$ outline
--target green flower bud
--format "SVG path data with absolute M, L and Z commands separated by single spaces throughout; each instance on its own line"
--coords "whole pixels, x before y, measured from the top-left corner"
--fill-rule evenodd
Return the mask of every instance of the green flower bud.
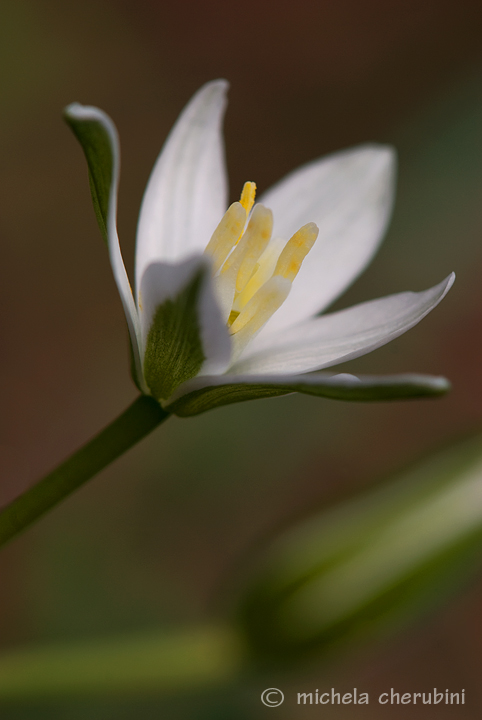
M 257 657 L 280 661 L 324 651 L 391 629 L 444 598 L 477 566 L 482 546 L 482 435 L 460 442 L 402 473 L 387 484 L 324 512 L 299 526 L 274 543 L 265 556 L 246 592 L 240 608 L 239 618 L 252 651 Z

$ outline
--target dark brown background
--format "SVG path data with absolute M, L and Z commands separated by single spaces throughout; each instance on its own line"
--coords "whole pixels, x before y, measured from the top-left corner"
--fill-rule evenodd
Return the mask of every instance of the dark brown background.
M 136 392 L 129 379 L 123 314 L 91 207 L 84 158 L 61 118 L 62 107 L 74 100 L 103 107 L 114 119 L 121 135 L 123 168 L 118 222 L 126 260 L 131 270 L 137 212 L 149 171 L 168 131 L 185 102 L 202 83 L 216 77 L 227 77 L 232 84 L 226 126 L 227 153 L 233 199 L 246 179 L 255 179 L 262 190 L 298 164 L 334 150 L 369 140 L 395 143 L 400 157 L 399 193 L 392 226 L 377 260 L 337 306 L 397 291 L 430 287 L 455 269 L 458 282 L 442 305 L 409 334 L 348 367 L 361 372 L 421 371 L 447 375 L 455 385 L 451 396 L 440 401 L 358 406 L 297 396 L 225 408 L 189 421 L 174 419 L 6 549 L 0 559 L 0 643 L 7 648 L 25 642 L 101 636 L 205 618 L 232 562 L 255 540 L 290 520 L 368 483 L 438 443 L 479 424 L 482 416 L 481 327 L 482 313 L 482 5 L 471 0 L 362 0 L 267 2 L 89 0 L 76 5 L 55 1 L 4 0 L 0 7 L 0 222 L 2 351 L 0 355 L 2 400 L 0 503 L 8 501 L 125 408 Z M 384 644 L 344 658 L 320 682 L 377 693 L 393 686 L 406 691 L 465 687 L 468 700 L 465 708 L 335 708 L 328 717 L 359 718 L 479 718 L 481 708 L 482 588 L 480 581 L 438 614 Z M 307 709 L 263 710 L 248 692 L 243 698 L 229 696 L 134 703 L 68 704 L 9 709 L 1 718 L 254 718 L 278 711 L 278 718 L 315 716 Z

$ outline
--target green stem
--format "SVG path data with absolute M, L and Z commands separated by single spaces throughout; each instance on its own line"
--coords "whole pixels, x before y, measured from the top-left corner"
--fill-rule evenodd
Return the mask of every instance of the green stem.
M 165 631 L 154 630 L 147 633 L 109 639 L 85 641 L 68 644 L 54 644 L 37 647 L 12 649 L 0 655 L 0 702 L 28 702 L 34 700 L 67 698 L 75 696 L 86 697 L 94 695 L 120 696 L 182 691 L 186 692 L 236 682 L 247 669 L 246 655 L 242 639 L 232 627 L 211 625 Z
M 0 513 L 0 545 L 4 544 L 121 455 L 170 416 L 152 397 L 140 396 L 115 420 L 108 426 L 54 470 L 4 508 Z

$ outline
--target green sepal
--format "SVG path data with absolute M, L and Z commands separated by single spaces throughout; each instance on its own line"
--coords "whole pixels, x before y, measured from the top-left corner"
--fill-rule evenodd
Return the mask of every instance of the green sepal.
M 201 267 L 173 299 L 168 298 L 157 307 L 147 336 L 144 359 L 144 377 L 153 396 L 159 401 L 167 399 L 179 385 L 197 375 L 205 360 L 198 315 L 200 295 L 207 270 Z
M 296 392 L 321 397 L 347 401 L 364 402 L 387 401 L 442 396 L 450 390 L 450 383 L 444 378 L 436 378 L 428 376 L 401 376 L 370 378 L 365 376 L 355 383 L 346 384 L 333 382 L 332 376 L 326 376 L 326 382 L 318 384 L 304 382 L 276 383 L 274 375 L 272 383 L 258 383 L 238 382 L 202 387 L 184 395 L 168 405 L 170 412 L 182 417 L 192 416 L 221 406 L 250 400 L 277 397 Z
M 88 165 L 89 181 L 95 214 L 104 240 L 108 244 L 107 223 L 111 187 L 114 180 L 113 174 L 114 170 L 114 149 L 112 145 L 113 139 L 109 134 L 105 126 L 100 121 L 93 118 L 80 118 L 74 114 L 81 106 L 74 102 L 64 110 L 64 118 L 81 144 Z
M 326 511 L 299 525 L 274 542 L 252 572 L 241 595 L 238 617 L 254 656 L 260 660 L 283 663 L 324 654 L 394 630 L 440 604 L 477 571 L 482 563 L 482 435 L 478 434 L 436 453 L 377 488 Z
M 183 417 L 193 416 L 225 405 L 251 400 L 282 396 L 295 391 L 287 390 L 260 385 L 244 385 L 233 383 L 234 384 L 203 388 L 183 396 L 171 403 L 165 405 L 171 413 Z

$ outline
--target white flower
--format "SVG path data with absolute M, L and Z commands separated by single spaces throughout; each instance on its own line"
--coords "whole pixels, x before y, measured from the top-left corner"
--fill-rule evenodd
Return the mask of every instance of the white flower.
M 126 314 L 132 348 L 134 375 L 141 392 L 153 395 L 166 408 L 181 415 L 195 414 L 216 406 L 247 399 L 298 392 L 351 400 L 370 400 L 440 394 L 449 388 L 446 379 L 423 376 L 361 377 L 312 372 L 370 352 L 410 329 L 438 304 L 453 283 L 453 274 L 428 291 L 400 293 L 319 317 L 319 313 L 334 301 L 367 265 L 383 237 L 392 207 L 395 162 L 392 148 L 367 144 L 300 167 L 264 194 L 251 212 L 255 194 L 255 183 L 246 183 L 240 201 L 226 210 L 227 185 L 221 127 L 226 101 L 227 82 L 220 80 L 206 84 L 193 97 L 174 126 L 155 165 L 144 196 L 138 224 L 134 298 L 121 255 L 116 226 L 119 155 L 117 131 L 109 117 L 97 108 L 72 104 L 66 110 L 66 118 L 83 147 L 88 162 L 92 193 L 98 221 L 108 246 L 112 268 Z

